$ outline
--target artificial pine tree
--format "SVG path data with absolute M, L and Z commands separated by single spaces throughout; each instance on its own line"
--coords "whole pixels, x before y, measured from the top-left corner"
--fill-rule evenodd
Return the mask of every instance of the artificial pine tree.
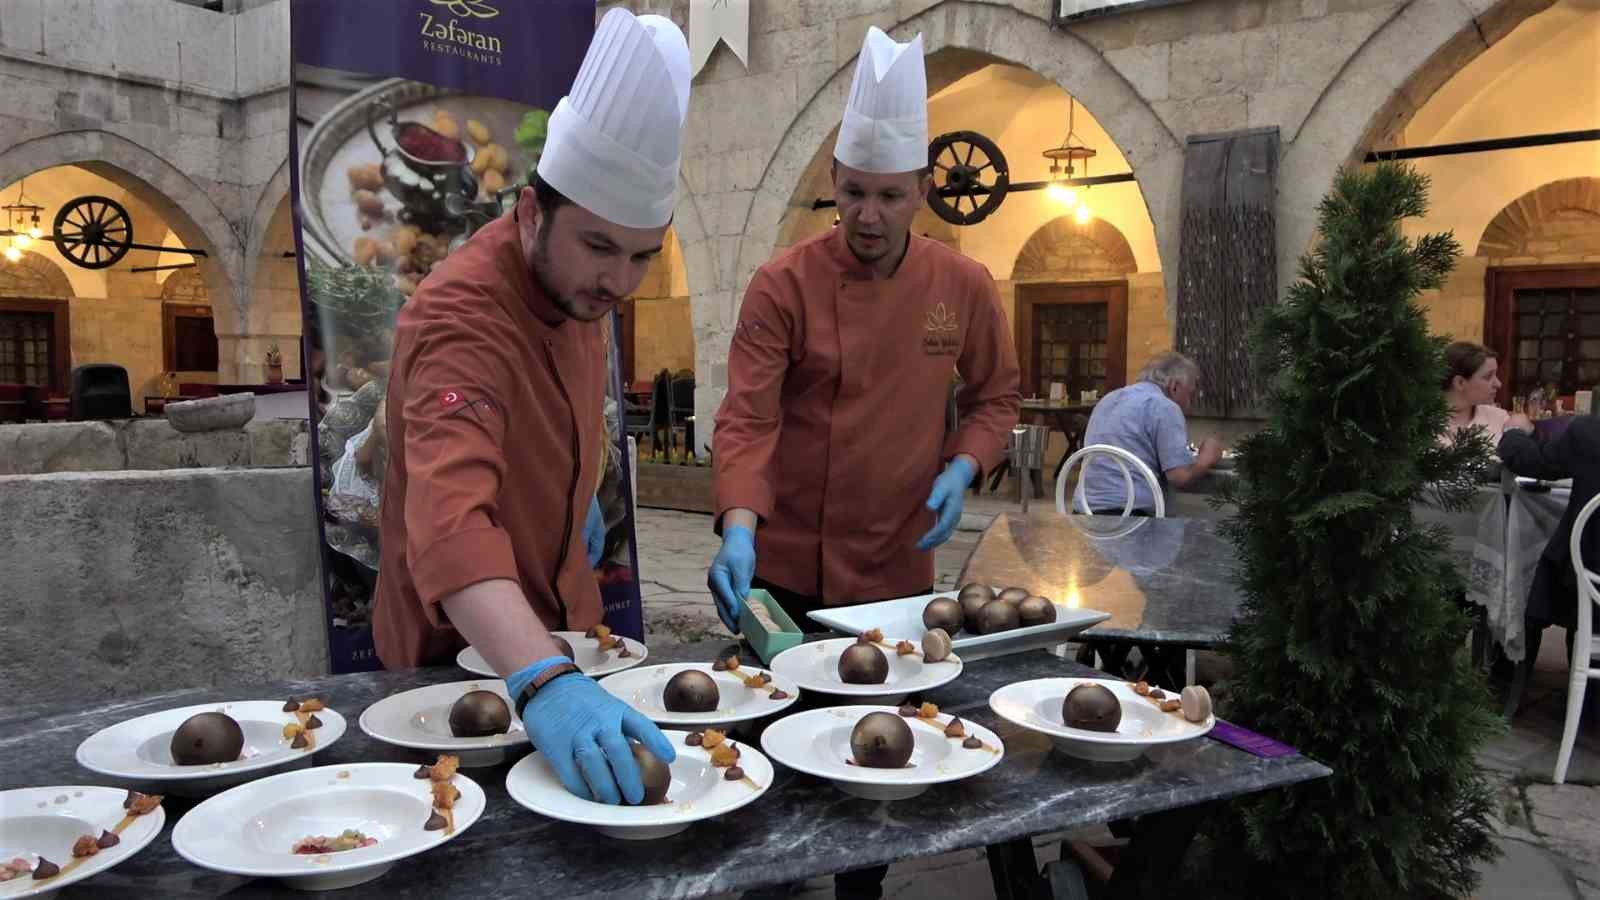
M 1443 533 L 1415 521 L 1413 503 L 1460 508 L 1469 501 L 1490 449 L 1481 434 L 1447 449 L 1435 441 L 1448 419 L 1441 385 L 1443 339 L 1431 336 L 1416 296 L 1441 284 L 1460 251 L 1451 234 L 1405 239 L 1399 222 L 1425 212 L 1427 179 L 1403 164 L 1381 164 L 1366 171 L 1343 171 L 1319 209 L 1320 245 L 1301 261 L 1301 276 L 1284 302 L 1263 312 L 1253 337 L 1256 364 L 1267 384 L 1268 425 L 1240 446 L 1237 515 L 1223 526 L 1238 552 L 1244 604 L 1229 644 L 1236 666 L 1226 713 L 1233 720 L 1290 744 L 1334 769 L 1332 778 L 1246 798 L 1213 823 L 1208 867 L 1232 896 L 1357 898 L 1361 900 L 1467 895 L 1476 882 L 1475 866 L 1496 853 L 1487 833 L 1490 790 L 1474 764 L 1475 752 L 1496 727 L 1483 678 L 1464 651 L 1469 618 L 1457 602 L 1463 581 Z

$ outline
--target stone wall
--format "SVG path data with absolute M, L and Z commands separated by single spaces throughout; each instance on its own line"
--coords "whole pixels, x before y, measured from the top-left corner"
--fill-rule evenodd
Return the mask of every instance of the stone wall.
M 13 696 L 94 702 L 170 689 L 321 675 L 329 669 L 318 569 L 318 538 L 309 468 L 279 469 L 72 473 L 0 477 L 0 542 L 0 617 L 12 652 L 0 654 L 0 681 Z
M 695 351 L 691 320 L 690 302 L 687 296 L 658 298 L 637 298 L 632 302 L 635 318 L 634 369 L 636 379 L 648 379 L 663 368 L 676 372 L 682 369 L 694 370 Z
M 32 475 L 49 473 L 218 467 L 302 467 L 309 464 L 309 433 L 305 419 L 256 419 L 239 429 L 197 433 L 179 433 L 164 419 L 156 419 L 85 422 L 61 422 L 0 425 L 0 475 Z

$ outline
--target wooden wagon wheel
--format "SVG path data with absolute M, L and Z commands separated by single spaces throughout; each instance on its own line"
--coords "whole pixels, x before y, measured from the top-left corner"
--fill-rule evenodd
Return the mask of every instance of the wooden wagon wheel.
M 53 225 L 53 238 L 59 251 L 80 268 L 103 269 L 114 265 L 126 255 L 133 242 L 133 228 L 128 212 L 117 201 L 101 196 L 84 196 L 75 199 L 62 207 L 55 217 Z
M 978 132 L 960 131 L 941 135 L 930 142 L 929 155 L 934 185 L 928 196 L 929 205 L 940 218 L 952 224 L 964 226 L 977 224 L 997 210 L 1005 198 L 1009 187 L 1009 171 L 1005 157 L 994 142 Z

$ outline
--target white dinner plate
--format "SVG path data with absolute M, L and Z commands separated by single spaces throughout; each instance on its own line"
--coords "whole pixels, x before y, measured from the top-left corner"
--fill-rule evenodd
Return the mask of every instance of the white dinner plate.
M 1080 632 L 1110 618 L 1110 614 L 1095 610 L 1069 607 L 1058 601 L 1053 601 L 1057 614 L 1056 622 L 982 635 L 974 634 L 963 630 L 951 636 L 953 650 L 968 662 L 1035 649 L 1047 649 L 1069 641 Z M 922 620 L 922 614 L 929 601 L 940 597 L 957 598 L 959 591 L 949 591 L 849 606 L 831 607 L 806 613 L 810 618 L 842 633 L 857 635 L 877 627 L 890 644 L 903 639 L 918 645 L 927 629 Z
M 43 857 L 61 868 L 61 874 L 35 882 L 29 874 L 0 884 L 0 898 L 16 898 L 37 896 L 104 872 L 140 852 L 159 835 L 165 821 L 165 811 L 161 806 L 143 815 L 129 817 L 122 804 L 127 795 L 127 790 L 93 786 L 66 786 L 16 789 L 0 792 L 0 864 L 21 858 L 32 867 Z M 71 857 L 72 846 L 85 834 L 98 839 L 103 831 L 116 829 L 128 817 L 127 823 L 118 834 L 120 842 L 80 861 Z
M 1004 686 L 991 695 L 989 705 L 996 714 L 1021 727 L 1047 735 L 1063 753 L 1088 760 L 1111 762 L 1133 760 L 1153 746 L 1196 739 L 1209 733 L 1216 723 L 1214 715 L 1199 723 L 1190 722 L 1179 712 L 1163 712 L 1149 699 L 1136 693 L 1132 684 L 1114 679 L 1068 678 L 1062 677 L 1030 680 Z M 1117 698 L 1123 711 L 1116 732 L 1098 732 L 1068 727 L 1061 716 L 1065 696 L 1075 687 L 1090 683 L 1106 686 Z M 1171 698 L 1178 698 L 1178 693 L 1165 692 Z
M 279 879 L 292 888 L 307 890 L 334 890 L 378 878 L 399 860 L 425 852 L 456 837 L 477 821 L 485 809 L 485 794 L 477 784 L 458 771 L 451 782 L 461 792 L 453 807 L 454 831 L 423 829 L 433 812 L 432 781 L 414 778 L 415 766 L 391 763 L 367 763 L 342 766 L 324 766 L 277 775 L 239 786 L 202 802 L 180 820 L 171 835 L 173 847 L 184 859 L 203 868 L 236 875 Z M 293 853 L 294 844 L 307 837 L 336 836 L 350 828 L 378 840 L 374 846 L 318 855 Z
M 506 733 L 477 737 L 455 737 L 449 727 L 449 714 L 453 705 L 465 694 L 478 690 L 493 691 L 511 706 L 505 683 L 497 678 L 424 686 L 387 697 L 364 709 L 359 719 L 360 728 L 374 739 L 400 747 L 459 756 L 463 767 L 479 767 L 499 764 L 505 760 L 507 752 L 522 750 L 530 742 L 524 727 L 515 710 L 510 710 L 510 727 Z
M 772 786 L 773 766 L 754 746 L 736 741 L 740 753 L 738 764 L 746 776 L 736 782 L 725 779 L 726 769 L 712 766 L 709 751 L 684 744 L 689 732 L 670 730 L 662 732 L 676 749 L 676 759 L 669 765 L 672 780 L 664 803 L 647 806 L 611 805 L 579 798 L 566 790 L 542 753 L 532 752 L 517 763 L 507 775 L 506 788 L 512 799 L 529 810 L 554 819 L 589 826 L 610 837 L 629 840 L 650 840 L 677 834 L 694 822 L 719 816 L 751 804 Z
M 268 770 L 286 766 L 309 765 L 312 754 L 334 744 L 346 732 L 346 719 L 328 707 L 314 713 L 323 725 L 311 732 L 315 740 L 311 747 L 294 750 L 291 739 L 283 735 L 284 726 L 299 722 L 295 714 L 281 709 L 288 698 L 199 704 L 146 715 L 100 730 L 78 746 L 75 759 L 90 771 L 178 796 L 204 796 L 261 776 Z M 235 761 L 208 765 L 180 766 L 173 761 L 170 748 L 173 733 L 191 716 L 206 712 L 221 712 L 238 721 L 245 738 L 241 757 Z
M 898 800 L 917 796 L 933 785 L 960 780 L 980 774 L 998 764 L 1005 754 L 1001 740 L 990 729 L 962 719 L 965 734 L 983 741 L 983 747 L 965 749 L 962 738 L 945 737 L 944 731 L 953 716 L 941 714 L 934 719 L 905 719 L 913 734 L 914 748 L 907 768 L 885 769 L 854 765 L 849 737 L 859 721 L 869 713 L 884 712 L 899 717 L 894 706 L 844 706 L 802 711 L 769 725 L 762 735 L 762 747 L 772 759 L 790 768 L 832 781 L 842 792 L 874 800 Z
M 838 672 L 838 662 L 844 650 L 858 641 L 854 638 L 840 638 L 801 644 L 780 653 L 772 660 L 771 667 L 775 675 L 797 684 L 804 690 L 884 704 L 897 704 L 913 693 L 933 689 L 953 681 L 963 670 L 962 658 L 954 654 L 940 662 L 926 663 L 920 654 L 901 656 L 891 647 L 878 646 L 888 660 L 888 675 L 883 684 L 851 684 L 841 681 Z
M 567 640 L 574 650 L 574 661 L 585 674 L 597 678 L 634 667 L 643 662 L 649 654 L 644 644 L 616 634 L 628 650 L 629 656 L 621 657 L 618 649 L 599 651 L 597 638 L 586 638 L 582 632 L 561 631 L 552 633 Z M 480 676 L 491 678 L 499 677 L 476 648 L 469 646 L 458 653 L 456 660 L 458 666 Z
M 801 689 L 791 680 L 743 663 L 737 672 L 716 672 L 709 663 L 677 663 L 641 667 L 613 675 L 599 682 L 606 690 L 659 725 L 690 727 L 698 729 L 728 725 L 754 720 L 786 710 L 797 701 Z M 711 677 L 718 687 L 720 702 L 715 710 L 707 712 L 675 712 L 665 709 L 663 694 L 667 682 L 679 672 L 697 670 Z M 746 686 L 740 675 L 753 677 L 764 672 L 772 677 L 771 686 L 787 694 L 785 699 L 771 700 L 772 691 L 766 688 L 754 689 Z

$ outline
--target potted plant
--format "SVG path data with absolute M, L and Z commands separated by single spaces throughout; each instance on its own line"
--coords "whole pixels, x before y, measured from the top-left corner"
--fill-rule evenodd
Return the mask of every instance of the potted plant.
M 265 355 L 266 381 L 270 384 L 283 384 L 282 357 L 280 349 L 275 342 L 268 346 Z

